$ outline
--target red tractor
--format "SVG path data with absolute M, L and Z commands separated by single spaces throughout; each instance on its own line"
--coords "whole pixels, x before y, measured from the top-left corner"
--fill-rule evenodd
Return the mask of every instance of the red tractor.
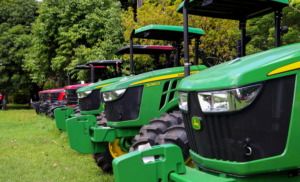
M 49 104 L 46 114 L 49 117 L 54 118 L 53 108 L 59 107 L 63 105 L 64 106 L 66 106 L 67 102 L 66 101 L 66 97 L 65 90 L 62 88 L 58 88 L 60 89 L 53 89 L 49 91 L 50 102 L 50 106 Z
M 49 106 L 46 114 L 50 117 L 54 118 L 54 110 L 58 108 L 65 107 L 73 107 L 75 113 L 79 114 L 80 113 L 80 109 L 78 104 L 78 100 L 77 93 L 76 94 L 77 89 L 87 86 L 94 82 L 94 68 L 99 69 L 104 69 L 107 67 L 103 66 L 92 66 L 94 65 L 87 66 L 83 65 L 79 65 L 74 68 L 76 69 L 91 69 L 91 83 L 72 85 L 70 85 L 70 79 L 68 75 L 68 86 L 64 87 L 64 90 L 58 88 L 56 92 L 54 90 L 49 92 L 50 94 L 51 102 Z M 102 70 L 102 76 L 104 76 L 104 72 Z M 58 90 L 63 90 L 59 92 Z
M 0 109 L 7 107 L 6 106 L 6 100 L 5 100 L 3 95 L 0 93 Z
M 45 91 L 40 91 L 38 92 L 39 98 L 41 100 L 33 102 L 32 105 L 33 109 L 35 109 L 37 114 L 40 114 L 40 105 L 44 103 L 49 102 L 50 98 L 49 97 L 49 90 L 43 90 Z

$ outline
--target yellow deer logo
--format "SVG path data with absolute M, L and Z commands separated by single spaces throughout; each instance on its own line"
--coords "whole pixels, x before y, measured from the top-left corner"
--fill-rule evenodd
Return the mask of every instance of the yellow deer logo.
M 199 118 L 195 117 L 193 117 L 192 120 L 192 125 L 194 129 L 199 130 L 201 129 L 200 121 Z

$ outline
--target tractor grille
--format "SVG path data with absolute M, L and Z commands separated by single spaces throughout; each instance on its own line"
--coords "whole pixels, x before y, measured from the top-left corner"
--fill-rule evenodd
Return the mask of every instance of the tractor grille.
M 189 92 L 189 103 L 190 113 L 183 116 L 191 149 L 202 157 L 213 159 L 228 161 L 244 162 L 267 158 L 279 155 L 284 152 L 287 140 L 294 94 L 295 75 L 293 75 L 266 81 L 261 92 L 251 105 L 237 113 L 217 115 L 203 115 L 198 101 L 197 92 Z M 201 130 L 194 130 L 191 123 L 191 117 L 196 117 L 201 118 Z M 248 156 L 246 154 L 245 140 L 250 139 L 249 146 L 252 150 L 252 154 Z
M 49 93 L 42 93 L 42 100 L 45 101 L 49 100 Z
M 50 94 L 50 99 L 51 103 L 54 103 L 55 101 L 59 101 L 58 100 L 60 93 L 50 93 L 49 96 Z
M 93 90 L 90 95 L 84 98 L 80 99 L 79 98 L 79 102 L 80 110 L 83 111 L 88 111 L 99 110 L 101 102 L 100 95 L 100 89 L 98 90 Z
M 138 118 L 140 109 L 141 102 L 143 90 L 143 86 L 137 86 L 139 87 L 134 87 L 128 88 L 124 94 L 121 98 L 114 101 L 108 102 L 105 103 L 105 112 L 107 119 L 107 121 L 113 122 L 122 121 L 134 120 Z
M 77 94 L 76 92 L 78 88 L 74 89 L 66 89 L 65 92 L 67 100 L 67 105 L 76 105 L 77 103 L 77 98 L 78 100 Z

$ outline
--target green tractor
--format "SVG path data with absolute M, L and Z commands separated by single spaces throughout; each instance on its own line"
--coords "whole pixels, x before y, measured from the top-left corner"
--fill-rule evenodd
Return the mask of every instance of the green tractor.
M 300 181 L 300 148 L 297 142 L 300 135 L 298 130 L 299 120 L 298 116 L 300 99 L 299 71 L 300 67 L 300 43 L 296 44 L 280 47 L 280 35 L 282 31 L 280 27 L 280 22 L 282 15 L 282 8 L 289 5 L 288 0 L 248 0 L 238 1 L 216 0 L 205 1 L 196 0 L 192 1 L 186 0 L 178 9 L 184 13 L 185 41 L 188 42 L 187 21 L 188 13 L 197 15 L 240 20 L 242 29 L 241 42 L 241 54 L 245 56 L 245 26 L 246 20 L 275 11 L 275 44 L 276 48 L 249 56 L 238 58 L 193 75 L 188 76 L 190 72 L 187 66 L 185 72 L 187 77 L 180 82 L 178 88 L 178 94 L 179 106 L 183 113 L 183 119 L 191 148 L 190 155 L 195 165 L 195 170 L 184 165 L 184 158 L 179 147 L 175 145 L 165 145 L 155 146 L 148 150 L 136 151 L 117 158 L 113 161 L 114 176 L 116 182 L 129 181 L 135 182 L 140 181 L 180 182 L 241 182 L 288 181 L 292 182 Z M 145 157 L 151 157 L 155 159 L 148 163 Z M 184 61 L 188 62 L 189 59 L 187 53 Z M 189 51 L 187 46 L 184 51 Z
M 83 85 L 70 85 L 65 87 L 66 94 L 67 98 L 67 103 L 68 107 L 54 108 L 54 114 L 56 125 L 60 130 L 67 131 L 66 124 L 66 120 L 81 114 L 95 114 L 99 119 L 99 114 L 103 109 L 100 103 L 100 89 L 104 86 L 111 84 L 126 77 L 121 77 L 121 66 L 124 62 L 121 60 L 107 60 L 105 61 L 98 61 L 95 63 L 89 62 L 85 65 L 76 66 L 75 69 L 91 69 L 91 83 Z M 112 76 L 117 78 L 113 78 L 94 83 L 94 68 L 98 68 L 102 69 L 108 66 L 112 66 L 116 69 Z M 81 110 L 81 106 L 78 104 L 78 100 L 83 100 L 87 101 L 86 104 L 86 109 Z M 105 74 L 103 69 L 101 76 L 104 80 Z M 81 90 L 79 94 L 76 93 L 77 90 Z M 95 89 L 94 93 L 91 89 Z
M 86 86 L 80 89 L 79 88 L 76 94 L 76 90 L 72 90 L 72 94 L 70 93 L 70 89 L 66 89 L 69 94 L 68 99 L 72 97 L 74 101 L 79 103 L 73 108 L 64 108 L 56 109 L 55 114 L 56 120 L 56 124 L 58 128 L 64 131 L 67 131 L 66 122 L 67 119 L 74 117 L 79 114 L 84 115 L 95 115 L 98 123 L 100 124 L 104 122 L 105 118 L 103 114 L 99 114 L 103 111 L 103 106 L 100 99 L 100 92 L 101 88 L 121 80 L 125 79 L 127 77 L 121 77 L 121 65 L 123 64 L 123 60 L 104 60 L 100 61 L 92 61 L 87 63 L 86 65 L 93 65 L 95 68 L 103 66 L 114 66 L 115 69 L 113 77 L 117 77 Z M 173 50 L 173 46 L 150 46 L 134 45 L 133 48 L 134 54 L 147 54 L 154 55 L 155 59 L 154 64 L 157 66 L 153 66 L 157 69 L 162 66 L 158 64 L 159 59 L 159 55 L 165 54 L 168 59 L 170 54 Z M 129 45 L 124 47 L 120 48 L 116 54 L 121 55 L 129 53 Z M 103 78 L 106 75 L 102 75 Z
M 187 163 L 187 165 L 192 165 L 189 161 L 189 146 L 182 120 L 182 115 L 178 108 L 177 91 L 178 82 L 184 77 L 184 67 L 178 67 L 181 54 L 181 43 L 183 40 L 183 27 L 163 25 L 149 25 L 132 32 L 131 36 L 130 47 L 127 47 L 127 53 L 130 53 L 131 65 L 131 77 L 123 79 L 113 84 L 106 86 L 101 89 L 101 98 L 105 113 L 101 112 L 101 121 L 97 122 L 97 118 L 92 115 L 83 115 L 73 118 L 67 120 L 67 128 L 69 140 L 71 148 L 82 153 L 89 153 L 93 154 L 94 159 L 98 166 L 105 172 L 112 173 L 112 161 L 113 159 L 132 151 L 138 150 L 139 146 L 148 143 L 155 145 L 167 143 L 174 143 L 181 147 Z M 137 38 L 163 40 L 176 42 L 177 52 L 173 64 L 175 68 L 169 68 L 172 63 L 168 58 L 166 61 L 166 69 L 158 70 L 134 76 L 133 67 L 133 38 Z M 191 66 L 191 73 L 196 73 L 205 69 L 207 66 L 198 65 L 199 45 L 199 38 L 204 34 L 203 30 L 195 28 L 189 28 L 189 39 L 196 39 L 195 44 L 195 66 Z M 162 50 L 167 50 L 169 46 L 148 46 L 147 51 L 158 47 Z M 154 62 L 155 67 L 159 66 Z

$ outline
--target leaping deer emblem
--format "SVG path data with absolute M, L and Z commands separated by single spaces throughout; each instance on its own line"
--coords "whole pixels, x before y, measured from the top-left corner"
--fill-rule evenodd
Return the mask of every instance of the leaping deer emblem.
M 196 127 L 200 128 L 200 124 L 195 120 L 197 119 L 193 119 L 193 126 L 198 126 Z

